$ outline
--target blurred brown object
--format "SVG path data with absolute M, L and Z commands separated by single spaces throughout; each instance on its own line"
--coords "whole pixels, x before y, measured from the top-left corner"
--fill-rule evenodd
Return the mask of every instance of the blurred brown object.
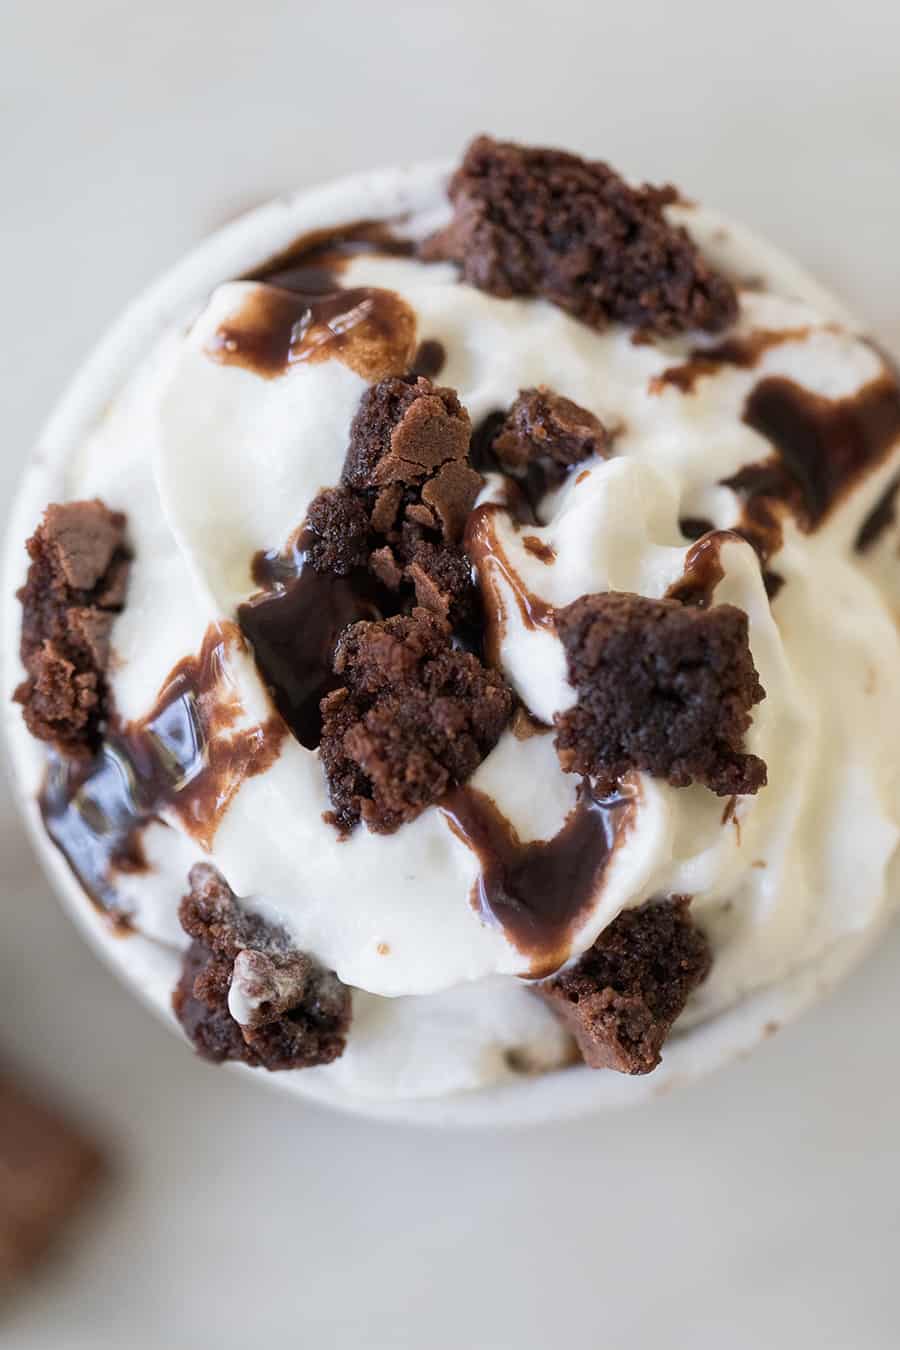
M 26 1273 L 42 1258 L 70 1216 L 93 1189 L 102 1171 L 101 1155 L 95 1145 L 56 1112 L 25 1093 L 8 1070 L 0 1069 L 0 1289 Z

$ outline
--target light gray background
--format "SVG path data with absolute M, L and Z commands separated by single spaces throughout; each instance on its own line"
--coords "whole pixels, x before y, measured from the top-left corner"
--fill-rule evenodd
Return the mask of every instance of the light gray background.
M 51 1272 L 0 1316 L 0 1344 L 19 1350 L 203 1350 L 267 1344 L 441 1350 L 619 1345 L 707 1350 L 894 1350 L 900 1341 L 896 1286 L 900 1248 L 899 931 L 837 996 L 720 1077 L 631 1114 L 514 1134 L 448 1134 L 364 1123 L 304 1107 L 199 1064 L 114 982 L 60 913 L 22 840 L 5 793 L 0 809 L 0 1047 L 17 1053 L 115 1143 L 118 1179 Z M 900 348 L 900 10 L 894 3 L 677 3 L 471 2 L 453 5 L 206 0 L 138 6 L 106 0 L 0 2 L 0 253 L 3 345 L 0 492 L 4 508 L 22 456 L 69 372 L 131 295 L 211 228 L 269 194 L 361 166 L 452 153 L 477 129 L 564 144 L 609 158 L 632 174 L 667 179 L 741 217 L 799 255 L 870 317 L 876 334 Z

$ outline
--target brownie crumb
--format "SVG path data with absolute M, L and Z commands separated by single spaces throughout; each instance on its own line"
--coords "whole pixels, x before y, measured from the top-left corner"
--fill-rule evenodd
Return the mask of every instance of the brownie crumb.
M 426 377 L 384 378 L 365 392 L 351 427 L 350 443 L 343 473 L 344 484 L 359 490 L 377 488 L 396 482 L 406 485 L 420 484 L 449 462 L 467 460 L 471 428 L 469 416 L 452 389 L 437 387 Z
M 534 463 L 566 471 L 576 464 L 595 455 L 605 455 L 609 449 L 611 438 L 608 431 L 596 416 L 572 401 L 543 386 L 521 391 L 512 405 L 499 434 L 493 439 L 492 448 L 502 468 L 517 476 Z
M 422 253 L 427 260 L 451 260 L 460 264 L 466 282 L 499 297 L 543 296 L 597 330 L 615 320 L 647 332 L 671 334 L 691 329 L 719 331 L 735 320 L 738 305 L 735 288 L 705 262 L 685 230 L 666 221 L 664 207 L 679 199 L 674 188 L 632 187 L 607 165 L 551 149 L 523 147 L 481 136 L 470 145 L 448 188 L 456 212 L 449 226 L 424 242 Z
M 369 552 L 369 514 L 363 501 L 346 488 L 332 488 L 321 491 L 310 505 L 305 524 L 306 556 L 317 571 L 329 571 L 344 577 L 357 567 L 366 565 Z
M 705 979 L 712 965 L 708 939 L 692 921 L 686 896 L 664 901 L 652 901 L 640 907 L 623 911 L 573 966 L 535 988 L 570 1029 L 588 1067 L 605 1068 L 628 1074 L 647 1074 L 659 1065 L 661 1048 L 693 989 Z
M 464 782 L 495 745 L 513 710 L 513 695 L 498 673 L 484 667 L 475 655 L 453 647 L 450 628 L 421 610 L 412 615 L 356 624 L 343 634 L 336 649 L 334 669 L 343 683 L 322 701 L 323 725 L 320 752 L 333 806 L 332 821 L 345 832 L 361 819 L 376 833 L 390 833 L 438 800 L 451 786 Z
M 52 504 L 26 546 L 31 560 L 25 584 L 18 593 L 23 609 L 20 655 L 28 676 L 14 692 L 31 735 L 54 745 L 62 753 L 74 757 L 90 755 L 97 749 L 109 711 L 109 693 L 105 677 L 109 656 L 109 639 L 114 618 L 123 608 L 129 560 L 124 541 L 125 516 L 111 511 L 99 500 Z
M 344 1052 L 351 1016 L 350 990 L 311 956 L 292 948 L 286 934 L 257 915 L 244 911 L 230 887 L 213 867 L 199 863 L 189 873 L 190 890 L 180 903 L 179 916 L 183 928 L 193 940 L 184 958 L 181 976 L 172 998 L 175 1014 L 200 1055 L 214 1062 L 233 1060 L 272 1071 L 310 1067 L 332 1062 Z M 240 1022 L 231 1013 L 235 1005 L 244 1010 Z
M 557 630 L 566 652 L 569 680 L 578 692 L 577 706 L 557 718 L 557 750 L 564 770 L 592 776 L 608 791 L 630 769 L 644 770 L 680 788 L 698 780 L 720 796 L 754 793 L 767 782 L 765 761 L 742 751 L 743 738 L 751 722 L 750 710 L 765 697 L 749 648 L 747 614 L 726 603 L 706 609 L 619 592 L 584 596 L 557 613 Z
M 29 1273 L 49 1249 L 65 1225 L 93 1191 L 103 1169 L 100 1154 L 96 1147 L 61 1117 L 23 1092 L 12 1076 L 0 1070 L 0 1290 Z

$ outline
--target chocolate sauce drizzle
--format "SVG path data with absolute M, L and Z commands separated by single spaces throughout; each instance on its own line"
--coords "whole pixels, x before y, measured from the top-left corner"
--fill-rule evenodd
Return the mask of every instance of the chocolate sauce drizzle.
M 233 623 L 210 626 L 198 655 L 186 657 L 175 666 L 147 717 L 127 724 L 114 719 L 95 758 L 87 763 L 51 754 L 39 804 L 46 830 L 91 899 L 120 925 L 126 917 L 122 912 L 115 883 L 115 873 L 147 870 L 142 845 L 142 829 L 167 809 L 176 812 L 186 830 L 208 849 L 224 813 L 243 780 L 265 771 L 276 759 L 287 730 L 278 716 L 225 737 L 217 734 L 233 726 L 241 706 L 223 686 L 223 662 L 228 646 L 243 641 Z
M 668 368 L 651 380 L 651 392 L 658 393 L 665 387 L 675 387 L 684 394 L 693 393 L 699 379 L 715 375 L 724 365 L 747 369 L 755 367 L 765 352 L 774 347 L 793 341 L 802 341 L 809 333 L 809 327 L 778 330 L 758 329 L 746 335 L 733 335 L 714 345 L 694 349 L 686 362 Z
M 731 531 L 712 531 L 699 539 L 687 552 L 683 576 L 671 585 L 667 592 L 667 598 L 676 599 L 684 604 L 704 608 L 712 606 L 714 590 L 725 574 L 720 555 L 722 546 L 730 540 L 743 542 L 741 536 Z
M 486 921 L 501 927 L 516 948 L 531 958 L 530 977 L 543 978 L 557 971 L 570 954 L 572 940 L 597 893 L 613 855 L 632 821 L 636 798 L 626 789 L 611 797 L 598 797 L 587 779 L 579 785 L 577 801 L 560 830 L 550 839 L 524 842 L 490 797 L 469 785 L 455 788 L 439 805 L 455 835 L 477 856 L 481 870 L 471 902 Z
M 854 547 L 857 552 L 864 553 L 871 549 L 878 541 L 897 521 L 898 501 L 900 494 L 900 473 L 892 478 L 872 509 L 862 523 L 855 539 Z
M 299 742 L 310 750 L 318 746 L 321 734 L 320 700 L 340 683 L 332 669 L 333 653 L 340 633 L 350 624 L 363 620 L 378 620 L 397 610 L 396 602 L 368 571 L 359 567 L 346 576 L 316 570 L 307 559 L 310 535 L 303 530 L 285 552 L 258 552 L 253 561 L 253 577 L 263 592 L 239 607 L 238 617 L 242 632 L 251 643 L 256 663 L 282 717 Z
M 476 507 L 469 517 L 465 537 L 465 549 L 477 570 L 481 586 L 492 591 L 493 604 L 484 607 L 484 649 L 490 664 L 500 667 L 499 657 L 505 626 L 506 593 L 499 590 L 496 583 L 499 577 L 511 593 L 527 630 L 553 629 L 555 625 L 555 607 L 529 590 L 511 564 L 497 535 L 495 522 L 502 507 L 497 503 L 488 502 Z
M 782 546 L 784 509 L 791 511 L 800 529 L 808 533 L 818 528 L 827 516 L 864 475 L 879 464 L 900 435 L 900 386 L 886 373 L 862 387 L 855 395 L 835 400 L 816 394 L 780 375 L 761 380 L 748 395 L 743 420 L 772 443 L 775 453 L 764 461 L 748 465 L 722 483 L 744 498 L 743 515 L 736 529 L 752 543 L 764 564 Z
M 394 238 L 386 224 L 364 222 L 337 232 L 320 231 L 306 236 L 246 278 L 263 284 L 248 295 L 239 313 L 220 326 L 206 351 L 220 363 L 239 365 L 265 378 L 277 377 L 299 363 L 339 359 L 366 379 L 375 380 L 391 373 L 399 374 L 409 367 L 415 348 L 415 316 L 409 304 L 393 291 L 374 287 L 343 287 L 339 277 L 352 258 L 361 254 L 410 255 L 415 249 L 411 241 Z

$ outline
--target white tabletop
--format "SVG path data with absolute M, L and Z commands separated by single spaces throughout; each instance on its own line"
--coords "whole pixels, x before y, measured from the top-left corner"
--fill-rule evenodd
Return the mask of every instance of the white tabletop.
M 900 1243 L 899 929 L 835 997 L 720 1077 L 628 1114 L 510 1134 L 447 1133 L 365 1123 L 304 1106 L 199 1063 L 98 964 L 50 896 L 3 794 L 0 809 L 0 1050 L 21 1055 L 37 1076 L 111 1139 L 118 1172 L 103 1201 L 35 1287 L 0 1314 L 0 1345 L 15 1350 L 216 1350 L 275 1344 L 380 1350 L 527 1350 L 562 1345 L 709 1350 L 896 1350 L 900 1336 L 895 1290 Z M 741 7 L 704 0 L 640 0 L 622 7 L 576 0 L 458 0 L 452 8 L 409 3 L 195 0 L 130 6 L 103 0 L 6 0 L 0 58 L 4 452 L 0 458 L 0 497 L 5 507 L 22 455 L 74 364 L 131 295 L 210 228 L 269 194 L 361 166 L 454 153 L 478 129 L 592 151 L 638 176 L 672 180 L 792 249 L 871 320 L 874 333 L 900 350 L 900 8 L 871 0 L 844 5 L 768 0 Z

